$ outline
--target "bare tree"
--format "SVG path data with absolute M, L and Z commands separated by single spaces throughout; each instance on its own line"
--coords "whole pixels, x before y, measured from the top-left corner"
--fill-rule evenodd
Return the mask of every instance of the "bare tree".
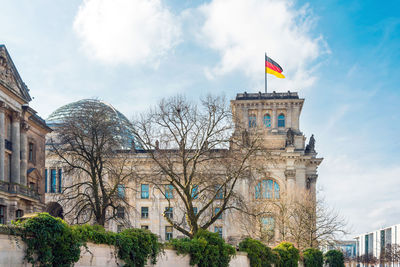
M 119 118 L 115 116 L 115 110 L 106 108 L 98 101 L 82 101 L 78 107 L 61 116 L 55 127 L 55 132 L 48 142 L 50 147 L 49 156 L 55 165 L 62 166 L 66 177 L 62 191 L 57 200 L 64 208 L 64 215 L 73 219 L 72 223 L 83 223 L 92 222 L 104 226 L 106 222 L 112 219 L 122 219 L 124 210 L 129 207 L 126 196 L 127 185 L 133 174 L 134 169 L 128 148 L 130 140 L 129 125 L 123 125 Z
M 381 263 L 388 263 L 392 265 L 393 266 L 395 266 L 395 263 L 399 263 L 400 261 L 400 246 L 397 244 L 387 244 L 383 251 L 382 252 L 381 257 L 380 259 Z
M 154 108 L 144 114 L 133 124 L 136 128 L 136 139 L 152 160 L 154 166 L 147 175 L 142 175 L 141 179 L 147 181 L 160 191 L 168 201 L 169 208 L 177 207 L 183 216 L 172 218 L 168 212 L 164 212 L 165 219 L 176 229 L 188 237 L 192 237 L 201 229 L 206 229 L 210 226 L 228 210 L 239 209 L 244 205 L 243 198 L 237 192 L 237 186 L 246 178 L 251 177 L 248 160 L 257 150 L 257 138 L 249 138 L 247 132 L 239 128 L 240 122 L 235 126 L 230 109 L 223 97 L 208 96 L 197 105 L 180 96 L 171 98 L 164 99 Z
M 284 241 L 292 241 L 298 248 L 303 249 L 311 247 L 317 247 L 321 245 L 333 245 L 338 238 L 338 236 L 346 233 L 346 221 L 334 210 L 328 207 L 322 199 L 316 199 L 309 190 L 296 187 L 294 188 L 287 188 L 286 191 L 281 193 L 279 199 L 273 199 L 256 202 L 252 207 L 252 211 L 248 214 L 252 214 L 243 225 L 248 225 L 251 219 L 255 223 L 260 222 L 261 218 L 267 215 L 274 217 L 275 226 L 273 238 L 265 238 L 262 231 L 248 231 L 249 235 L 255 238 L 262 240 L 267 243 L 278 243 Z

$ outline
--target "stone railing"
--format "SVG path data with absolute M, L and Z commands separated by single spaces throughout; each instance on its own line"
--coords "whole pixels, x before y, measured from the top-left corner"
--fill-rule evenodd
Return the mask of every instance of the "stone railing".
M 39 193 L 35 190 L 23 185 L 12 183 L 7 182 L 3 181 L 0 181 L 0 190 L 4 192 L 7 192 L 13 194 L 18 194 L 32 198 L 38 200 L 40 197 Z

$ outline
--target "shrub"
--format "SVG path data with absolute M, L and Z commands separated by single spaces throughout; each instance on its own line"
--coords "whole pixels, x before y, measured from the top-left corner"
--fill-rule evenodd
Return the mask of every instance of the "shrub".
M 235 249 L 230 245 L 225 243 L 225 241 L 216 233 L 212 233 L 208 231 L 204 230 L 200 230 L 194 237 L 193 239 L 186 238 L 180 239 L 175 239 L 171 240 L 172 247 L 176 249 L 178 254 L 190 254 L 190 265 L 196 265 L 196 263 L 198 267 L 225 267 L 229 266 L 229 262 L 231 258 L 235 253 Z
M 59 218 L 55 218 L 46 213 L 41 213 L 24 221 L 16 222 L 16 225 L 20 226 L 24 229 L 20 235 L 22 239 L 27 245 L 25 259 L 30 263 L 35 266 L 47 267 L 58 266 L 64 267 L 71 266 L 80 259 L 80 249 L 82 243 L 79 237 L 64 221 Z
M 272 250 L 279 254 L 279 260 L 276 266 L 279 267 L 296 267 L 298 266 L 299 256 L 299 249 L 295 248 L 293 244 L 289 242 L 282 242 Z
M 330 267 L 344 267 L 344 256 L 342 252 L 338 250 L 329 250 L 325 255 L 325 263 Z
M 261 242 L 250 238 L 246 238 L 246 239 L 239 243 L 239 250 L 242 251 L 247 252 L 248 258 L 250 259 L 250 263 L 251 267 L 271 267 L 271 264 L 277 264 L 279 261 L 279 255 L 271 250 L 272 249 L 268 247 Z
M 91 225 L 86 224 L 82 225 L 75 225 L 70 227 L 78 234 L 78 235 L 84 243 L 89 242 L 95 243 L 96 244 L 100 244 L 115 245 L 117 233 L 106 231 L 103 226 L 97 225 Z
M 116 235 L 116 241 L 115 245 L 118 251 L 118 257 L 124 261 L 126 267 L 142 267 L 146 264 L 148 259 L 150 258 L 152 264 L 155 264 L 157 260 L 157 256 L 160 251 L 160 245 L 157 240 L 157 236 L 149 231 L 141 229 L 127 229 Z
M 323 267 L 323 253 L 319 250 L 315 248 L 308 248 L 303 251 L 304 262 L 304 266 L 307 267 Z

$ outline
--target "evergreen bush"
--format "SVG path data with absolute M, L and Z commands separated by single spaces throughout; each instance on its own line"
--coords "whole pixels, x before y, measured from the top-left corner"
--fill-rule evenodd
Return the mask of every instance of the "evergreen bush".
M 323 267 L 323 253 L 319 250 L 315 248 L 308 248 L 303 251 L 304 265 L 306 267 Z
M 299 249 L 295 248 L 293 244 L 289 242 L 281 242 L 280 244 L 276 246 L 273 250 L 279 254 L 279 260 L 276 266 L 277 267 L 298 267 L 299 255 Z
M 196 263 L 198 267 L 228 267 L 231 258 L 235 253 L 235 249 L 230 245 L 225 243 L 225 241 L 216 233 L 212 233 L 208 231 L 204 230 L 200 230 L 194 237 L 193 239 L 186 238 L 180 239 L 175 239 L 171 240 L 172 247 L 177 250 L 178 254 L 190 254 L 190 265 L 196 265 Z
M 279 261 L 279 255 L 260 241 L 249 238 L 248 238 L 239 243 L 239 250 L 242 251 L 247 252 L 248 258 L 249 258 L 251 267 L 270 267 L 274 264 L 277 264 Z
M 329 250 L 325 255 L 325 263 L 330 267 L 344 267 L 344 256 L 342 252 L 338 250 Z

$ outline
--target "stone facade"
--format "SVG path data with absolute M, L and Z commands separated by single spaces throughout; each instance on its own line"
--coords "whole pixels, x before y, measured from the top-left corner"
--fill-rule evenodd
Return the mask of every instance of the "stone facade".
M 45 151 L 45 135 L 52 131 L 28 104 L 31 100 L 28 89 L 20 77 L 4 45 L 0 45 L 0 223 L 7 223 L 24 214 L 43 210 L 44 206 L 44 179 Z
M 317 179 L 317 169 L 323 158 L 318 158 L 315 149 L 315 140 L 312 136 L 306 146 L 306 138 L 300 130 L 300 115 L 304 101 L 304 99 L 299 98 L 297 93 L 279 93 L 275 93 L 237 94 L 236 99 L 231 101 L 231 107 L 238 131 L 234 132 L 232 138 L 260 138 L 263 150 L 269 153 L 267 158 L 256 153 L 250 160 L 250 166 L 262 166 L 265 171 L 264 173 L 257 172 L 256 167 L 252 171 L 252 179 L 242 179 L 237 186 L 236 193 L 241 195 L 246 202 L 263 205 L 268 201 L 273 201 L 292 189 L 297 188 L 307 190 L 315 196 L 315 191 Z M 132 188 L 125 197 L 132 207 L 124 212 L 123 221 L 111 221 L 107 226 L 110 230 L 117 231 L 125 227 L 147 228 L 164 240 L 174 237 L 182 237 L 181 233 L 171 228 L 163 215 L 170 201 L 173 207 L 172 216 L 176 218 L 184 218 L 184 209 L 178 198 L 172 194 L 172 198 L 168 199 L 155 187 L 133 178 L 126 188 Z M 228 211 L 208 229 L 213 232 L 219 232 L 228 242 L 235 243 L 247 236 L 251 235 L 249 230 L 259 229 L 261 225 L 249 225 L 238 211 Z M 152 169 L 154 162 L 144 153 L 137 153 L 133 152 L 132 157 L 140 167 L 140 172 L 147 173 Z M 46 168 L 57 173 L 63 167 L 56 165 L 57 159 L 49 157 L 46 160 Z M 53 204 L 57 201 L 59 194 L 46 194 L 46 201 Z M 263 219 L 263 223 L 273 224 L 274 216 L 271 210 L 271 215 Z M 61 180 L 66 186 L 70 181 L 65 175 Z M 219 203 L 217 199 L 214 204 L 217 208 Z M 214 171 L 218 174 L 218 168 Z M 59 184 L 53 185 L 58 188 Z M 67 221 L 71 219 L 67 217 Z

